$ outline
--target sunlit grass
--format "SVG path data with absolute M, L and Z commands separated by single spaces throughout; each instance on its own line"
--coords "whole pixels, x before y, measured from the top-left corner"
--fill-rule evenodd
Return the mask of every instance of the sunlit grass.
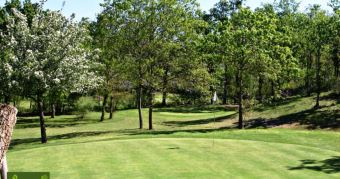
M 292 129 L 279 126 L 268 126 L 268 130 L 260 126 L 253 129 L 241 130 L 235 129 L 237 118 L 235 111 L 226 111 L 223 106 L 207 106 L 203 107 L 183 107 L 155 108 L 154 113 L 154 130 L 149 131 L 147 122 L 148 110 L 143 108 L 144 130 L 138 130 L 138 110 L 122 110 L 115 112 L 113 120 L 108 120 L 108 113 L 104 122 L 99 122 L 100 112 L 89 112 L 83 119 L 76 115 L 69 115 L 57 116 L 53 119 L 46 115 L 48 144 L 40 144 L 40 131 L 38 117 L 31 117 L 19 118 L 8 155 L 10 171 L 50 171 L 53 178 L 182 178 L 233 178 L 237 177 L 260 178 L 339 178 L 340 134 L 333 130 L 305 130 L 302 125 Z M 309 111 L 313 105 L 314 98 L 293 98 L 276 105 L 256 108 L 249 114 L 248 122 L 259 117 L 271 121 L 291 119 L 294 124 L 309 120 L 323 119 L 326 112 L 339 110 L 334 104 L 334 100 L 322 100 L 322 109 Z M 94 165 L 98 168 L 93 170 Z

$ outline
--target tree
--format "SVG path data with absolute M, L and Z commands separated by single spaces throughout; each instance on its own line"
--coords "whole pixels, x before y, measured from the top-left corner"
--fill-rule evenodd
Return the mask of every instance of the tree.
M 224 32 L 223 39 L 229 42 L 230 54 L 232 57 L 232 62 L 235 68 L 236 74 L 236 78 L 237 96 L 239 108 L 239 123 L 238 128 L 243 129 L 243 115 L 244 111 L 243 100 L 246 93 L 245 89 L 249 88 L 250 83 L 252 80 L 253 76 L 263 75 L 272 78 L 279 74 L 283 65 L 285 65 L 290 58 L 284 58 L 286 61 L 279 61 L 275 54 L 284 54 L 289 56 L 289 48 L 283 47 L 278 44 L 273 43 L 278 40 L 273 37 L 278 36 L 275 14 L 259 9 L 254 12 L 247 8 L 240 8 L 240 10 L 234 13 L 231 18 L 229 25 Z M 247 98 L 251 98 L 247 94 Z
M 205 14 L 204 19 L 209 25 L 206 31 L 205 40 L 203 44 L 202 51 L 205 51 L 206 61 L 208 68 L 208 72 L 216 78 L 221 78 L 223 85 L 223 94 L 222 103 L 227 104 L 228 91 L 228 87 L 231 83 L 230 78 L 234 78 L 231 75 L 234 70 L 230 63 L 230 54 L 229 50 L 231 50 L 227 40 L 222 38 L 221 37 L 226 26 L 229 22 L 231 17 L 235 12 L 242 7 L 244 1 L 240 0 L 233 0 L 229 1 L 225 0 L 221 0 L 210 10 L 210 14 Z M 211 96 L 215 93 L 217 80 L 213 80 L 214 84 L 210 87 L 211 92 Z
M 236 70 L 236 78 L 238 93 L 239 117 L 239 122 L 238 126 L 241 130 L 243 127 L 243 109 L 244 81 L 244 77 L 246 70 L 250 70 L 254 62 L 250 55 L 252 51 L 253 52 L 251 48 L 254 42 L 255 34 L 254 21 L 254 14 L 250 9 L 242 8 L 238 12 L 233 15 L 231 21 L 231 26 L 225 34 L 225 39 L 231 38 L 233 51 L 232 54 L 234 59 L 234 63 Z
M 16 74 L 14 70 L 15 66 L 16 57 L 11 54 L 11 50 L 14 50 L 9 47 L 14 44 L 7 42 L 13 42 L 12 39 L 1 38 L 0 41 L 1 46 L 0 47 L 1 50 L 0 55 L 0 85 L 0 93 L 3 97 L 6 104 L 10 103 L 15 95 L 19 95 L 19 88 L 18 84 L 16 80 Z M 7 27 L 10 22 L 9 21 L 14 15 L 12 11 L 13 8 L 24 14 L 28 17 L 27 20 L 30 26 L 32 22 L 32 16 L 34 16 L 39 8 L 39 3 L 33 3 L 29 0 L 25 0 L 23 4 L 21 4 L 20 0 L 12 0 L 10 1 L 6 1 L 4 7 L 0 8 L 0 29 L 3 34 L 9 34 L 11 33 Z
M 310 14 L 312 18 L 312 30 L 311 37 L 313 40 L 315 50 L 316 54 L 316 77 L 317 95 L 315 108 L 319 108 L 320 106 L 319 102 L 320 100 L 320 95 L 322 86 L 321 71 L 321 63 L 322 51 L 325 46 L 328 43 L 329 39 L 329 17 L 327 16 L 325 11 L 320 10 L 320 6 L 318 5 L 314 5 L 310 10 Z
M 11 39 L 11 44 L 5 48 L 12 53 L 10 54 L 15 60 L 17 79 L 19 84 L 22 88 L 22 94 L 32 99 L 38 104 L 40 121 L 41 135 L 41 143 L 47 143 L 44 115 L 44 105 L 43 101 L 46 94 L 53 89 L 83 92 L 91 85 L 95 87 L 96 76 L 90 70 L 89 52 L 85 51 L 83 47 L 84 42 L 89 39 L 87 31 L 80 24 L 73 22 L 73 16 L 67 20 L 60 12 L 54 11 L 40 11 L 32 20 L 31 28 L 28 25 L 26 16 L 15 9 L 12 10 L 15 17 L 9 17 L 9 24 L 7 25 L 8 33 L 2 33 L 2 39 Z M 94 80 L 89 83 L 88 80 Z
M 103 95 L 102 115 L 100 121 L 103 121 L 105 117 L 105 110 L 107 103 L 109 97 L 110 99 L 110 120 L 113 116 L 113 99 L 114 93 L 119 87 L 123 85 L 124 80 L 126 80 L 126 70 L 127 64 L 123 61 L 124 52 L 120 51 L 121 47 L 120 45 L 122 44 L 124 40 L 121 35 L 119 29 L 125 22 L 119 19 L 119 14 L 114 12 L 107 9 L 97 16 L 97 21 L 91 25 L 91 34 L 94 40 L 92 45 L 92 49 L 97 50 L 99 53 L 98 63 L 101 64 L 98 69 L 99 74 L 98 75 L 103 77 L 104 80 L 99 89 L 99 93 Z
M 177 64 L 177 59 L 186 59 L 177 56 L 186 52 L 193 52 L 189 50 L 193 45 L 193 39 L 196 28 L 198 26 L 197 21 L 198 17 L 197 12 L 197 7 L 194 1 L 177 1 L 173 0 L 149 1 L 143 1 L 121 0 L 119 1 L 106 1 L 103 5 L 105 12 L 120 24 L 115 30 L 123 40 L 119 42 L 119 51 L 125 54 L 121 57 L 128 62 L 127 67 L 130 73 L 130 81 L 132 81 L 135 87 L 137 95 L 137 100 L 139 115 L 140 128 L 143 129 L 142 108 L 142 99 L 144 95 L 147 96 L 147 102 L 149 109 L 149 129 L 153 129 L 152 122 L 152 114 L 154 93 L 162 87 L 165 92 L 169 77 L 170 72 L 173 66 Z M 161 85 L 162 81 L 165 84 Z M 187 55 L 190 53 L 184 53 Z
M 331 35 L 331 58 L 333 62 L 334 70 L 334 75 L 337 85 L 336 84 L 337 87 L 335 88 L 339 88 L 340 84 L 340 24 L 340 1 L 338 0 L 331 0 L 331 3 L 329 4 L 333 9 L 333 14 L 330 21 Z M 339 93 L 340 92 L 339 89 L 335 90 Z
M 340 10 L 340 1 L 338 0 L 330 0 L 330 2 L 328 4 L 333 10 L 335 13 Z
M 274 3 L 276 9 L 280 16 L 283 16 L 296 13 L 298 10 L 300 3 L 295 0 L 275 0 Z

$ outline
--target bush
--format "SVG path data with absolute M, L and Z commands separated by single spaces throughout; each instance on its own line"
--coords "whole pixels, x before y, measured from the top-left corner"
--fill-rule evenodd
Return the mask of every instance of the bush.
M 81 97 L 77 100 L 76 105 L 77 114 L 80 115 L 81 118 L 85 118 L 83 117 L 89 112 L 93 110 L 96 105 L 96 103 L 92 97 Z
M 34 112 L 35 108 L 36 110 L 35 102 L 31 102 L 28 100 L 24 99 L 22 100 L 18 100 L 16 104 L 16 108 L 18 109 L 18 113 L 22 114 L 26 113 L 30 113 Z
M 136 108 L 136 97 L 134 93 L 116 93 L 114 97 L 114 101 L 116 104 L 115 103 L 115 108 L 119 110 L 128 109 L 132 109 Z

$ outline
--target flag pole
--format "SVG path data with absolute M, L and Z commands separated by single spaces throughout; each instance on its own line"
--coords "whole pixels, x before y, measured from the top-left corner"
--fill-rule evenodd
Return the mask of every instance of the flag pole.
M 215 110 L 213 110 L 214 117 L 213 120 L 213 130 L 216 129 L 216 117 Z M 217 95 L 216 90 L 213 97 L 213 98 L 212 102 L 213 100 L 213 105 L 215 105 L 217 101 L 218 97 L 217 99 Z M 214 147 L 215 143 L 215 140 L 214 133 L 212 137 L 213 137 L 212 141 L 213 139 L 213 143 L 212 147 Z

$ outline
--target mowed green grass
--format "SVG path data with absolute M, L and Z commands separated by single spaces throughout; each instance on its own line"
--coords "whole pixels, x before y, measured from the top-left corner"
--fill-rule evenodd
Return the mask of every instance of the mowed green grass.
M 16 171 L 50 171 L 52 178 L 339 178 L 339 166 L 329 164 L 326 160 L 340 161 L 340 153 L 338 152 L 316 148 L 297 145 L 251 141 L 219 139 L 212 140 L 210 139 L 173 139 L 163 138 L 161 139 L 134 139 L 96 142 L 80 144 L 46 147 L 13 152 L 9 154 L 10 169 Z M 310 163 L 304 165 L 302 160 L 311 161 Z
M 107 120 L 99 122 L 100 113 L 90 113 L 83 120 L 74 115 L 64 116 L 58 116 L 54 119 L 46 118 L 47 127 L 48 144 L 40 144 L 40 131 L 37 117 L 20 118 L 15 129 L 11 147 L 8 153 L 9 171 L 50 171 L 52 178 L 340 178 L 340 133 L 335 130 L 307 130 L 300 128 L 272 128 L 264 129 L 258 128 L 243 130 L 234 129 L 236 120 L 234 111 L 226 111 L 219 107 L 210 106 L 205 108 L 186 107 L 155 109 L 154 118 L 154 131 L 147 130 L 147 110 L 144 110 L 144 130 L 138 130 L 138 114 L 136 110 L 128 110 L 116 112 L 113 120 Z M 313 98 L 300 98 L 291 102 L 252 112 L 255 119 L 259 116 L 273 120 L 280 119 L 284 116 L 292 117 L 296 123 L 300 110 L 308 110 Z M 322 101 L 323 106 L 330 105 L 329 110 L 336 112 L 338 108 L 333 105 L 333 101 Z M 314 113 L 308 114 L 308 118 L 315 118 Z M 323 108 L 318 112 L 322 113 L 329 108 Z M 333 112 L 328 117 L 333 115 Z

